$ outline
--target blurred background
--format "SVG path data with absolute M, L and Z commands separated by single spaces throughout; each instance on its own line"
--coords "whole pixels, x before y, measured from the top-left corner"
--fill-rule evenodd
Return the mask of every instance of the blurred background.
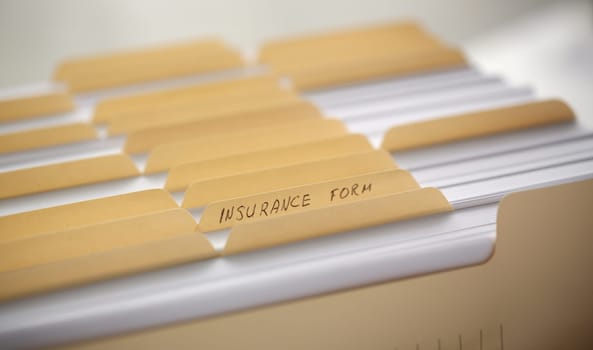
M 515 84 L 531 85 L 541 97 L 560 96 L 571 104 L 585 123 L 593 126 L 593 1 L 509 0 L 498 1 L 492 0 L 306 0 L 294 1 L 272 0 L 94 0 L 85 1 L 65 0 L 42 1 L 26 0 L 0 0 L 0 89 L 50 79 L 55 66 L 63 58 L 159 44 L 199 37 L 216 35 L 241 48 L 254 49 L 267 39 L 404 18 L 416 19 L 441 37 L 464 48 L 473 62 L 488 72 L 502 75 Z

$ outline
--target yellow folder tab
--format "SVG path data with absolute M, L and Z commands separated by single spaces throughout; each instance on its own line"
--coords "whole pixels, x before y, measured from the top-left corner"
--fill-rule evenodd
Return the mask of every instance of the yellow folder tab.
M 70 95 L 65 92 L 54 92 L 40 95 L 12 99 L 0 100 L 0 122 L 12 121 L 54 114 L 70 112 L 74 109 L 74 103 Z
M 63 231 L 57 231 L 0 244 L 0 272 L 17 270 L 59 261 L 70 259 L 158 240 L 195 232 L 196 224 L 189 211 L 179 208 L 153 213 L 86 226 Z
M 413 22 L 398 22 L 382 24 L 375 26 L 296 37 L 271 41 L 267 43 L 262 47 L 259 58 L 260 62 L 274 66 L 287 61 L 295 61 L 299 59 L 309 62 L 313 60 L 328 59 L 335 59 L 345 55 L 358 55 L 396 49 L 408 49 L 413 42 L 435 40 L 419 26 Z
M 106 221 L 124 218 L 179 207 L 175 201 L 167 191 L 160 189 L 153 189 L 74 203 L 6 216 L 0 218 L 0 244 L 6 242 L 29 237 L 49 232 L 66 230 L 82 226 L 91 225 Z
M 240 106 L 244 104 L 252 105 L 257 101 L 270 101 L 286 99 L 298 95 L 291 89 L 270 84 L 269 86 L 232 91 L 223 95 L 222 94 L 212 95 L 197 95 L 182 99 L 178 99 L 164 103 L 134 109 L 114 114 L 107 121 L 112 122 L 116 119 L 143 118 L 152 120 L 157 119 L 161 116 L 166 115 L 171 118 L 180 119 L 188 114 L 205 113 L 214 113 L 220 109 L 227 110 L 229 105 Z
M 0 173 L 0 198 L 7 198 L 76 186 L 135 176 L 140 173 L 129 156 L 122 154 L 116 154 L 105 156 L 79 160 L 42 166 Z
M 320 69 L 324 67 L 330 67 L 334 65 L 342 65 L 346 64 L 355 65 L 362 65 L 391 58 L 394 59 L 402 56 L 407 56 L 420 53 L 424 51 L 437 52 L 433 50 L 445 48 L 445 45 L 436 39 L 427 35 L 399 37 L 388 38 L 379 42 L 370 40 L 361 42 L 346 42 L 339 47 L 325 46 L 312 50 L 295 53 L 274 60 L 270 65 L 274 72 L 285 74 L 302 70 Z
M 424 147 L 439 144 L 458 141 L 500 133 L 559 123 L 574 121 L 574 113 L 566 104 L 558 100 L 548 100 L 539 102 L 535 102 L 465 114 L 396 126 L 386 131 L 381 148 L 391 151 L 398 151 Z
M 212 135 L 264 127 L 310 119 L 318 119 L 322 117 L 321 113 L 311 102 L 301 100 L 295 102 L 271 107 L 259 110 L 234 114 L 218 118 L 205 119 L 193 122 L 177 124 L 170 126 L 139 130 L 128 135 L 125 147 L 126 153 L 139 153 L 149 151 L 159 144 L 169 143 L 191 139 L 198 139 Z
M 12 271 L 0 273 L 0 300 L 12 299 L 54 290 L 60 288 L 70 287 L 103 279 L 117 277 L 129 274 L 162 268 L 179 264 L 211 258 L 218 255 L 204 235 L 198 231 L 152 241 L 145 243 L 110 250 L 103 252 Z
M 363 135 L 351 134 L 330 139 L 299 144 L 234 155 L 197 162 L 182 164 L 171 169 L 167 178 L 165 189 L 172 191 L 179 191 L 184 190 L 193 182 L 266 169 L 279 167 L 340 156 L 355 153 L 370 151 L 374 149 Z
M 220 96 L 224 96 L 236 94 L 240 92 L 247 93 L 252 89 L 256 90 L 266 88 L 278 87 L 278 78 L 272 75 L 267 74 L 250 77 L 204 83 L 190 86 L 128 96 L 115 97 L 103 100 L 97 103 L 94 114 L 93 121 L 98 123 L 107 121 L 116 116 L 134 111 L 139 111 L 197 97 Z
M 36 148 L 53 146 L 70 143 L 93 140 L 97 138 L 95 130 L 91 125 L 83 123 L 77 123 L 75 124 L 64 125 L 53 127 L 43 128 L 24 131 L 0 135 L 0 153 L 5 153 L 23 151 Z
M 406 170 L 396 169 L 361 175 L 344 179 L 300 186 L 288 189 L 264 193 L 246 197 L 236 198 L 208 204 L 200 219 L 199 227 L 202 232 L 206 232 L 218 230 L 249 222 L 305 211 L 312 210 L 345 203 L 384 195 L 418 189 L 418 184 Z
M 337 137 L 348 133 L 345 126 L 340 120 L 326 119 L 303 121 L 266 128 L 257 129 L 241 132 L 228 133 L 223 136 L 215 136 L 198 140 L 164 144 L 157 147 L 150 153 L 145 172 L 150 173 L 164 171 L 181 164 L 228 156 L 236 154 L 252 152 L 269 148 L 292 145 Z
M 369 152 L 358 153 L 345 156 L 259 171 L 201 181 L 192 183 L 186 192 L 182 206 L 186 208 L 202 207 L 211 203 L 232 198 L 247 196 L 303 185 L 335 180 L 363 174 L 385 170 L 395 169 L 396 165 L 388 152 L 378 150 Z
M 135 114 L 127 115 L 111 119 L 108 123 L 108 130 L 109 134 L 114 135 L 145 129 L 214 118 L 252 111 L 264 109 L 286 104 L 291 104 L 303 99 L 293 91 L 281 89 L 261 95 L 255 94 L 249 97 L 244 97 L 236 99 L 221 99 L 214 103 L 208 103 L 195 105 L 188 109 L 177 110 L 173 111 Z
M 448 69 L 459 68 L 467 65 L 464 55 L 458 49 L 443 47 L 436 47 L 417 50 L 412 50 L 408 52 L 383 54 L 363 60 L 352 60 L 347 58 L 326 64 L 316 65 L 296 65 L 275 69 L 279 75 L 290 77 L 294 85 L 300 89 L 305 90 L 317 89 L 374 79 Z
M 451 206 L 441 192 L 433 188 L 424 188 L 415 190 L 351 202 L 309 211 L 305 211 L 234 226 L 224 250 L 225 255 L 233 254 L 297 241 L 381 224 L 435 214 L 452 210 Z
M 175 77 L 240 67 L 244 65 L 243 61 L 239 53 L 227 47 L 218 40 L 204 40 L 182 44 L 172 45 L 165 47 L 140 50 L 129 52 L 74 59 L 63 62 L 55 72 L 54 79 L 68 84 L 71 90 L 75 92 L 82 92 Z

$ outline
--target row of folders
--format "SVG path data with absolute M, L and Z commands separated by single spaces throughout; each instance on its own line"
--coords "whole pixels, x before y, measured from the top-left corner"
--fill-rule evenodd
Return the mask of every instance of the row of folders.
M 516 101 L 493 88 L 490 80 L 465 72 L 467 64 L 463 55 L 412 23 L 401 23 L 277 41 L 264 44 L 257 62 L 267 68 L 262 72 L 243 74 L 248 65 L 240 54 L 214 39 L 163 48 L 72 60 L 61 64 L 53 77 L 67 86 L 66 90 L 0 101 L 0 120 L 8 131 L 1 134 L 0 205 L 5 216 L 0 218 L 0 298 L 8 299 L 107 278 L 225 255 L 241 253 L 335 233 L 454 210 L 449 198 L 436 188 L 424 186 L 398 162 L 398 154 L 473 139 L 574 123 L 573 111 L 559 100 Z M 430 84 L 411 84 L 410 96 L 446 91 L 439 113 L 400 119 L 377 106 L 356 84 L 376 81 L 375 93 L 385 93 L 398 78 L 428 80 L 440 75 L 448 76 Z M 470 108 L 443 114 L 446 104 L 464 97 L 455 95 L 462 79 L 471 80 L 474 92 L 510 102 L 486 109 Z M 121 94 L 120 87 L 219 71 L 232 70 L 227 76 L 171 88 Z M 225 246 L 214 248 L 206 233 L 230 230 Z M 354 96 L 338 102 L 331 92 L 349 85 Z M 426 108 L 427 100 L 421 100 L 410 108 Z M 358 104 L 345 110 L 339 106 L 354 101 Z M 28 127 L 41 120 L 42 127 Z M 357 114 L 356 108 L 368 109 Z M 82 113 L 83 106 L 92 113 Z

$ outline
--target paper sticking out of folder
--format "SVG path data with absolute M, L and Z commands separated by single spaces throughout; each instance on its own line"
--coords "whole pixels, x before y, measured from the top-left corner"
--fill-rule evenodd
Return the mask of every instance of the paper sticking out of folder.
M 72 97 L 66 92 L 60 91 L 58 92 L 52 92 L 31 96 L 6 99 L 0 100 L 0 122 L 15 121 L 56 114 L 69 112 L 74 110 L 74 103 Z
M 121 86 L 188 75 L 242 67 L 244 63 L 239 53 L 217 40 L 203 40 L 183 44 L 171 45 L 166 47 L 145 49 L 73 59 L 65 61 L 55 71 L 54 80 L 67 84 L 72 91 L 77 93 Z
M 448 47 L 414 23 L 402 22 L 348 31 L 274 41 L 263 45 L 260 56 L 260 62 L 270 66 L 275 73 L 290 78 L 297 87 L 306 90 L 323 88 L 390 76 L 402 75 L 465 66 L 466 64 L 463 54 L 458 50 Z

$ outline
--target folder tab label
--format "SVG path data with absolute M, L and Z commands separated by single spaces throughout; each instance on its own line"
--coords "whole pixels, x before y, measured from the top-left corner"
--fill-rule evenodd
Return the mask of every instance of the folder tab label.
M 230 220 L 241 221 L 248 218 L 270 216 L 283 212 L 287 212 L 291 208 L 307 207 L 311 205 L 311 193 L 303 193 L 305 194 L 288 195 L 287 197 L 277 198 L 272 201 L 255 202 L 253 205 L 244 205 L 225 207 L 224 206 L 220 212 L 219 223 L 221 224 L 230 221 Z
M 300 186 L 287 189 L 217 202 L 211 204 L 207 206 L 201 218 L 199 226 L 202 231 L 206 232 L 230 227 L 245 222 L 292 213 L 299 211 L 321 208 L 328 206 L 391 193 L 401 192 L 418 188 L 418 184 L 408 172 L 400 169 L 396 169 L 356 176 L 345 179 Z

